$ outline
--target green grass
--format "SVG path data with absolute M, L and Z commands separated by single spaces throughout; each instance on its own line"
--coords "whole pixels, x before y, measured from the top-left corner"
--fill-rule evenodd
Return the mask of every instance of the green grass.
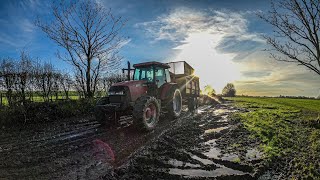
M 236 98 L 227 98 L 234 101 L 235 106 L 241 107 L 250 110 L 249 112 L 233 114 L 234 119 L 241 121 L 248 130 L 253 134 L 253 138 L 259 138 L 262 142 L 261 146 L 266 154 L 266 160 L 279 163 L 278 160 L 285 162 L 284 165 L 291 178 L 304 179 L 308 178 L 313 179 L 318 178 L 320 175 L 318 169 L 320 169 L 319 156 L 320 158 L 320 122 L 319 118 L 320 110 L 320 100 L 304 99 L 272 98 L 234 97 Z
M 30 99 L 31 101 L 36 102 L 44 102 L 44 100 L 42 96 L 33 96 L 32 100 Z M 72 94 L 73 95 L 69 95 L 69 99 L 74 100 L 78 100 L 80 96 Z M 3 106 L 4 105 L 8 105 L 8 101 L 6 97 L 2 97 L 2 101 L 1 100 L 0 103 L 1 101 Z M 65 96 L 59 95 L 58 98 L 59 100 L 64 99 L 65 99 Z M 52 98 L 53 102 L 54 100 L 55 102 L 56 98 L 54 95 Z M 29 99 L 28 97 L 25 99 Z

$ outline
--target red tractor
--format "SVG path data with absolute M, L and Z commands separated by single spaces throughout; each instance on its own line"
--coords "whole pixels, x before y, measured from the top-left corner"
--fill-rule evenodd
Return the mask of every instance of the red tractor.
M 133 80 L 113 84 L 108 91 L 108 97 L 101 98 L 97 103 L 95 110 L 96 119 L 103 125 L 110 125 L 115 123 L 119 120 L 120 116 L 124 116 L 133 115 L 133 124 L 140 129 L 149 131 L 155 128 L 161 112 L 165 112 L 169 116 L 173 118 L 179 117 L 181 113 L 183 104 L 188 104 L 189 109 L 195 109 L 197 106 L 197 96 L 198 98 L 200 93 L 199 84 L 199 78 L 193 75 L 194 70 L 190 65 L 183 61 L 178 62 L 165 63 L 155 62 L 147 62 L 133 65 L 134 69 Z

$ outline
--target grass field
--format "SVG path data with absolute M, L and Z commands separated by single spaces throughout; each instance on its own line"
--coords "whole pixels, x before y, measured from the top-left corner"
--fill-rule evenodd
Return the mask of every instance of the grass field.
M 44 100 L 42 96 L 34 96 L 32 99 L 33 102 L 44 102 Z M 6 97 L 2 97 L 2 99 L 0 102 L 2 105 L 8 105 L 8 102 Z M 79 96 L 77 95 L 73 95 L 68 97 L 70 98 L 68 99 L 75 100 L 79 99 Z M 65 96 L 58 96 L 58 99 L 65 99 Z M 52 96 L 52 100 L 55 101 L 56 99 L 55 95 L 53 98 Z M 28 97 L 27 99 L 29 99 Z
M 234 105 L 249 110 L 249 112 L 234 114 L 234 119 L 242 122 L 245 128 L 254 134 L 252 138 L 259 138 L 262 142 L 261 146 L 266 155 L 266 159 L 273 163 L 276 163 L 286 171 L 287 175 L 294 179 L 316 179 L 320 177 L 320 108 L 320 100 L 304 99 L 272 98 L 238 97 L 228 99 L 234 101 Z

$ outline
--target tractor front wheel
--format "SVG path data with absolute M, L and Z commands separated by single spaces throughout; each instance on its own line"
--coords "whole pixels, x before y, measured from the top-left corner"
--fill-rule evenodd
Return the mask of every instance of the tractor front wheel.
M 160 112 L 160 105 L 158 101 L 155 97 L 145 96 L 141 96 L 136 102 L 133 111 L 134 125 L 141 130 L 150 131 L 154 129 L 156 125 L 159 120 Z

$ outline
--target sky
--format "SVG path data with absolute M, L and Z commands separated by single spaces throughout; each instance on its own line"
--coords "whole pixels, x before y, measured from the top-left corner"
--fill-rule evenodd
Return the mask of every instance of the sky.
M 128 61 L 135 63 L 150 61 L 168 62 L 173 61 L 185 61 L 195 68 L 195 74 L 199 76 L 201 81 L 201 86 L 210 85 L 219 93 L 226 84 L 230 82 L 234 83 L 239 95 L 272 96 L 286 95 L 295 96 L 320 96 L 320 77 L 314 73 L 301 66 L 293 64 L 274 61 L 265 50 L 269 48 L 262 36 L 272 34 L 272 27 L 258 18 L 256 14 L 266 12 L 270 6 L 270 1 L 266 0 L 192 0 L 108 0 L 95 0 L 106 8 L 111 8 L 114 16 L 126 19 L 126 24 L 122 32 L 128 39 L 127 43 L 123 46 L 120 52 L 124 62 Z M 42 61 L 52 62 L 57 69 L 71 71 L 71 66 L 56 57 L 56 52 L 61 49 L 33 24 L 36 18 L 48 19 L 51 15 L 50 7 L 51 1 L 45 0 L 0 0 L 0 57 L 9 57 L 18 58 L 20 50 L 27 50 L 31 56 L 36 57 Z

